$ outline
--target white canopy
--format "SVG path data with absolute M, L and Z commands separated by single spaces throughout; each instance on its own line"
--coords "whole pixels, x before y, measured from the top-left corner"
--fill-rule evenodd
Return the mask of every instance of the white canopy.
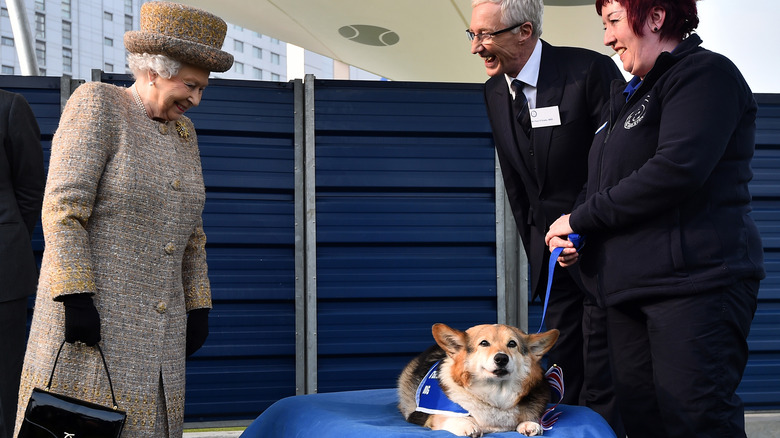
M 481 59 L 470 53 L 470 45 L 465 34 L 471 15 L 471 0 L 177 0 L 209 11 L 232 23 L 281 40 L 392 80 L 454 82 L 484 82 L 487 78 Z M 552 44 L 585 47 L 607 54 L 613 54 L 602 44 L 603 30 L 600 17 L 596 14 L 593 0 L 546 0 L 542 38 Z

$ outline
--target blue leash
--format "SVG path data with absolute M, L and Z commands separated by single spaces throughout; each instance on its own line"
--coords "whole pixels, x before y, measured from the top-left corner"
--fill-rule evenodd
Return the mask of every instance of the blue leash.
M 553 280 L 553 275 L 557 260 L 564 248 L 565 247 L 557 247 L 552 251 L 549 259 L 547 284 L 545 296 L 542 316 L 538 333 L 542 331 L 550 297 L 550 291 Z M 578 234 L 574 233 L 568 235 L 568 240 L 574 243 L 575 248 L 578 252 L 584 244 L 585 239 Z

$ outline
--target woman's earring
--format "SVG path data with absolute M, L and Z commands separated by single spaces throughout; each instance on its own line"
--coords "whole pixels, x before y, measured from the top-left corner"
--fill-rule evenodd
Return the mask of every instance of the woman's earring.
M 152 81 L 150 81 L 149 84 L 150 87 L 153 87 L 154 86 L 154 82 Z
M 659 28 L 658 30 L 658 27 L 654 27 L 653 30 L 653 32 L 658 32 Z

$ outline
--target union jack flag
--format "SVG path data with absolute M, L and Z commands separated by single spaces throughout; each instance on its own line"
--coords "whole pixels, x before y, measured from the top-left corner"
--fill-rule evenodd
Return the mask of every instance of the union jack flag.
M 563 371 L 556 363 L 548 369 L 548 371 L 544 374 L 551 388 L 553 405 L 547 408 L 541 418 L 541 424 L 544 430 L 550 430 L 557 421 L 561 413 L 559 412 L 553 412 L 560 403 L 564 395 L 564 388 Z

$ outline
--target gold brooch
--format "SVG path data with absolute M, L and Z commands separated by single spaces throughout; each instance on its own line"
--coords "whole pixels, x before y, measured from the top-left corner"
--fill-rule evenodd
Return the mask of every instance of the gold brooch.
M 185 140 L 185 141 L 189 140 L 190 135 L 185 124 L 181 121 L 180 120 L 175 122 L 175 128 L 179 136 Z

